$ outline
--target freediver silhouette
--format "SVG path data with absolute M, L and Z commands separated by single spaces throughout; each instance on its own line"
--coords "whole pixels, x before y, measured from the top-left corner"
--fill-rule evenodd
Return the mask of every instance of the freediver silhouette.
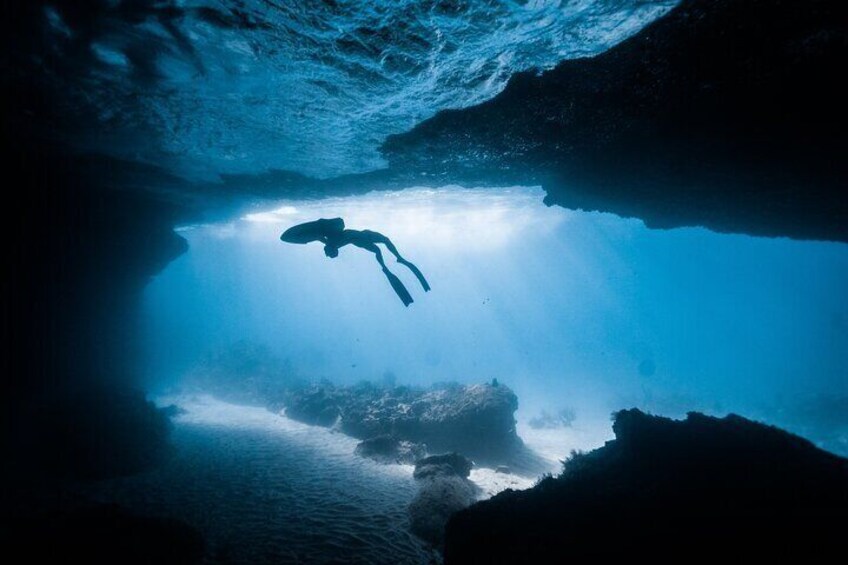
M 381 250 L 376 244 L 383 244 L 396 258 L 398 263 L 405 265 L 417 278 L 425 291 L 430 291 L 430 286 L 418 268 L 413 264 L 402 257 L 390 239 L 381 233 L 369 230 L 354 230 L 346 229 L 342 218 L 321 219 L 296 225 L 286 230 L 279 238 L 285 243 L 303 244 L 318 241 L 324 244 L 324 252 L 327 257 L 334 258 L 338 256 L 339 248 L 350 244 L 374 253 L 377 261 L 391 285 L 406 307 L 414 301 L 403 283 L 386 267 Z

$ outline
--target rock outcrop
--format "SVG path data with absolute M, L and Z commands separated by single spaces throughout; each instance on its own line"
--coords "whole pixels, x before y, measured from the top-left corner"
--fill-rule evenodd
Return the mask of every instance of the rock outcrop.
M 355 454 L 385 464 L 413 464 L 427 456 L 425 446 L 404 440 L 400 440 L 390 435 L 380 435 L 360 442 L 355 449 Z
M 463 455 L 456 453 L 446 453 L 448 454 L 434 455 L 418 460 L 413 473 L 414 478 L 420 480 L 441 476 L 456 476 L 462 478 L 468 477 L 473 466 L 473 462 Z
M 456 453 L 450 453 L 428 457 L 417 462 L 413 476 L 420 483 L 420 490 L 408 509 L 412 533 L 436 547 L 441 547 L 444 541 L 445 524 L 454 513 L 472 504 L 479 497 L 479 488 L 468 479 L 473 463 L 465 457 Z
M 618 412 L 613 427 L 617 438 L 591 453 L 572 455 L 559 478 L 548 477 L 527 491 L 507 491 L 455 514 L 446 527 L 445 563 L 529 563 L 549 561 L 552 555 L 577 562 L 622 558 L 664 563 L 693 559 L 728 561 L 800 560 L 824 561 L 829 553 L 842 551 L 848 506 L 848 462 L 792 434 L 733 415 L 719 419 L 692 412 L 683 422 L 647 415 L 635 409 Z
M 314 425 L 336 426 L 343 432 L 356 438 L 365 439 L 387 436 L 423 445 L 431 452 L 455 451 L 464 453 L 481 463 L 515 463 L 516 456 L 524 456 L 523 462 L 528 464 L 527 449 L 516 433 L 514 413 L 519 405 L 516 395 L 505 385 L 485 384 L 466 385 L 452 384 L 423 389 L 407 387 L 381 387 L 368 383 L 347 387 L 325 383 L 289 390 L 281 402 L 290 418 Z
M 345 405 L 347 400 L 356 396 L 342 393 L 340 389 L 329 383 L 325 383 L 321 385 L 311 386 L 286 392 L 283 404 L 287 416 L 307 424 L 329 427 L 337 423 L 341 415 L 341 406 Z M 272 408 L 276 406 L 273 402 Z

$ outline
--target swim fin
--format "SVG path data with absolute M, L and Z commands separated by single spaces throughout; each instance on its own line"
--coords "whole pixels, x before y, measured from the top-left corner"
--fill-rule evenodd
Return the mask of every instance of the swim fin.
M 398 277 L 397 277 L 387 269 L 384 268 L 383 271 L 395 291 L 405 306 L 409 306 L 414 301 L 408 291 Z
M 414 274 L 421 284 L 423 289 L 427 292 L 431 290 L 430 286 L 423 275 L 420 271 L 415 265 L 408 261 L 404 259 L 400 259 L 398 262 L 406 266 Z

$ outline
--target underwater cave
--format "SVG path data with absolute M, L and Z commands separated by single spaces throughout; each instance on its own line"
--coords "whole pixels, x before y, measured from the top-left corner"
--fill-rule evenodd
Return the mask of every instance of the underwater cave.
M 247 0 L 42 0 L 5 3 L 4 134 L 10 180 L 3 289 L 3 526 L 8 556 L 101 563 L 536 563 L 619 559 L 750 561 L 791 557 L 819 562 L 839 549 L 848 518 L 848 275 L 848 89 L 837 71 L 848 59 L 848 7 L 835 0 L 479 1 L 313 1 L 278 3 Z

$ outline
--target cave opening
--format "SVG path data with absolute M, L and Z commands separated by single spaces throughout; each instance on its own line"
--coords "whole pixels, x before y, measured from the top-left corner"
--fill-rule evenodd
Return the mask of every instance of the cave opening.
M 287 202 L 222 223 L 185 226 L 178 230 L 190 247 L 149 284 L 144 297 L 144 342 L 148 387 L 155 391 L 168 391 L 181 384 L 181 378 L 239 346 L 245 355 L 264 353 L 308 381 L 328 380 L 348 385 L 391 378 L 404 385 L 425 386 L 444 381 L 506 383 L 518 392 L 520 417 L 570 408 L 589 421 L 605 421 L 611 411 L 630 405 L 677 417 L 694 408 L 716 413 L 768 414 L 790 398 L 838 390 L 848 366 L 841 350 L 847 313 L 838 291 L 848 283 L 848 252 L 840 244 L 719 234 L 698 228 L 650 230 L 637 220 L 543 206 L 539 187 L 468 189 L 453 187 L 369 193 L 361 196 Z M 282 244 L 278 235 L 291 225 L 323 217 L 343 217 L 349 227 L 384 232 L 426 275 L 434 291 L 424 294 L 410 273 L 386 259 L 417 300 L 406 310 L 385 280 L 372 254 L 347 246 L 334 261 L 322 254 L 320 243 L 298 246 Z M 232 375 L 233 389 L 238 389 L 240 375 Z
M 12 194 L 4 230 L 6 276 L 2 277 L 3 466 L 1 517 L 11 556 L 93 563 L 521 563 L 643 559 L 673 563 L 695 553 L 704 561 L 819 560 L 841 549 L 848 497 L 848 222 L 845 82 L 838 79 L 848 45 L 848 4 L 834 0 L 534 0 L 269 2 L 256 0 L 22 0 L 5 3 L 4 146 Z M 339 239 L 299 246 L 321 218 L 344 218 L 349 234 L 334 219 L 318 224 Z M 397 263 L 384 235 L 413 263 Z M 383 246 L 387 267 L 375 262 L 374 241 Z
M 718 416 L 736 413 L 799 432 L 832 451 L 846 453 L 844 430 L 831 423 L 844 382 L 845 305 L 838 291 L 848 283 L 848 250 L 838 244 L 720 234 L 699 228 L 649 230 L 638 220 L 544 206 L 539 187 L 469 189 L 454 186 L 371 193 L 351 197 L 284 201 L 221 223 L 186 225 L 178 229 L 190 248 L 147 285 L 142 304 L 143 375 L 146 389 L 160 406 L 172 406 L 177 457 L 151 475 L 110 480 L 88 493 L 154 514 L 174 515 L 201 528 L 213 546 L 226 545 L 238 561 L 268 558 L 282 530 L 292 551 L 303 555 L 314 549 L 294 515 L 322 513 L 319 546 L 344 545 L 345 536 L 373 536 L 377 528 L 405 559 L 420 559 L 428 549 L 408 533 L 403 507 L 414 494 L 411 463 L 380 465 L 358 455 L 361 430 L 340 423 L 346 414 L 321 422 L 305 411 L 291 415 L 291 389 L 367 390 L 383 403 L 398 390 L 498 384 L 517 395 L 516 432 L 538 462 L 536 467 L 494 465 L 482 454 L 469 477 L 483 499 L 507 488 L 528 488 L 541 472 L 558 472 L 565 453 L 596 449 L 612 438 L 609 413 L 632 406 L 653 414 L 681 417 L 693 409 Z M 278 235 L 292 225 L 320 218 L 343 217 L 348 227 L 373 229 L 389 235 L 404 256 L 417 263 L 433 287 L 423 294 L 410 273 L 395 269 L 417 298 L 408 309 L 396 297 L 370 253 L 345 247 L 334 261 L 322 254 L 320 243 L 298 246 L 281 243 Z M 249 526 L 224 525 L 203 514 L 213 490 L 220 498 L 221 512 Z M 310 496 L 314 507 L 299 507 L 294 499 Z M 261 526 L 249 521 L 257 511 L 268 518 Z M 376 511 L 387 523 L 362 518 Z

